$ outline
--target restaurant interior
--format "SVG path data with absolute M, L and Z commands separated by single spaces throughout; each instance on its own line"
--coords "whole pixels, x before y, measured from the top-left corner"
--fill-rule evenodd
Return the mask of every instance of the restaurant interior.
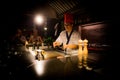
M 116 2 L 107 1 L 103 0 L 30 0 L 26 0 L 20 1 L 13 1 L 15 2 L 9 1 L 3 1 L 4 6 L 1 6 L 2 10 L 1 19 L 2 20 L 0 34 L 1 37 L 0 42 L 0 76 L 1 74 L 0 80 L 25 80 L 23 79 L 32 80 L 51 80 L 49 79 L 58 80 L 93 80 L 104 80 L 113 79 L 115 80 L 116 77 L 114 77 L 115 73 L 114 74 L 115 67 L 113 61 L 114 63 L 115 58 L 113 54 L 114 53 L 113 48 L 114 44 L 113 43 L 115 37 L 113 33 L 113 28 L 114 30 L 117 22 L 118 15 L 117 11 L 118 9 Z M 69 52 L 71 53 L 70 57 L 65 55 L 63 50 L 54 48 L 53 43 L 57 38 L 62 30 L 64 30 L 64 13 L 72 13 L 74 16 L 74 23 L 75 21 L 74 27 L 80 34 L 82 40 L 88 39 L 87 48 L 88 53 L 87 62 L 87 68 L 80 68 L 79 65 L 79 48 L 78 50 Z M 12 39 L 17 29 L 21 29 L 23 31 L 23 35 L 25 36 L 27 40 L 29 40 L 31 32 L 34 27 L 38 27 L 37 28 L 40 32 L 41 37 L 44 38 L 43 44 L 35 46 L 26 42 L 25 44 L 13 44 L 13 40 Z M 35 17 L 40 14 L 43 18 L 43 23 L 40 24 L 34 21 Z M 55 34 L 56 29 L 57 33 Z M 110 6 L 113 5 L 114 3 L 114 6 Z

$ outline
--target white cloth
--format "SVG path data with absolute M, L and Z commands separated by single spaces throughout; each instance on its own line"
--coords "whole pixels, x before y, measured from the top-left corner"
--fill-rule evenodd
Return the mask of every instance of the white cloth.
M 80 33 L 74 30 L 71 36 L 68 44 L 77 44 L 78 46 L 78 42 L 81 38 L 80 34 L 78 34 Z M 56 41 L 61 43 L 62 45 L 62 43 L 65 44 L 66 44 L 67 41 L 66 32 L 65 30 L 61 32 L 59 36 L 56 40 Z

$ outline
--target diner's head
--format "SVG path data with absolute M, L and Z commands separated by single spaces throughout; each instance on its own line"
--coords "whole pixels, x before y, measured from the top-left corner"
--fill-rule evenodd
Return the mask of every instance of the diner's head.
M 37 28 L 33 28 L 33 35 L 38 35 L 38 29 Z
M 22 35 L 22 30 L 18 28 L 16 32 L 17 37 L 18 36 Z
M 65 13 L 64 16 L 64 26 L 66 31 L 71 31 L 73 27 L 74 20 L 73 19 L 73 15 L 70 13 Z

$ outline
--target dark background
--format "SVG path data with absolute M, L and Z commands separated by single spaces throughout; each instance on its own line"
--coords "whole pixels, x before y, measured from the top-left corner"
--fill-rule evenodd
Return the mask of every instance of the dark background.
M 0 15 L 1 23 L 1 31 L 0 31 L 2 35 L 1 36 L 6 33 L 8 35 L 13 33 L 15 29 L 15 28 L 20 27 L 25 27 L 29 28 L 30 26 L 30 29 L 33 23 L 32 20 L 33 22 L 33 11 L 35 11 L 35 10 L 43 8 L 44 6 L 49 4 L 50 0 L 22 0 L 14 1 L 4 0 L 0 2 L 1 5 L 0 6 L 1 11 Z M 81 18 L 82 22 L 80 23 L 78 20 L 76 24 L 85 24 L 91 22 L 104 21 L 108 20 L 106 21 L 110 21 L 114 22 L 113 21 L 117 23 L 118 19 L 119 20 L 118 16 L 119 12 L 119 5 L 116 1 L 102 0 L 93 0 L 89 1 L 85 0 L 81 0 L 78 9 L 76 6 L 75 10 L 80 9 L 80 8 L 83 9 L 83 10 L 76 12 L 73 13 L 77 16 L 76 19 L 79 18 Z M 85 21 L 87 16 L 90 17 L 90 21 L 87 22 Z M 60 20 L 63 18 L 61 17 L 58 19 Z M 66 3 L 70 1 L 65 0 L 66 2 Z M 62 6 L 58 6 L 58 10 L 59 8 L 60 7 Z M 81 17 L 79 16 L 84 16 L 86 17 Z M 57 23 L 55 22 L 53 21 L 53 23 Z M 67 10 L 68 12 L 70 11 L 68 10 Z M 60 15 L 59 13 L 58 17 Z M 71 11 L 72 13 L 72 10 Z
M 111 73 L 116 69 L 116 62 L 119 61 L 119 60 L 116 61 L 117 57 L 119 52 L 116 52 L 120 49 L 117 49 L 117 51 L 115 45 L 119 43 L 117 39 L 119 38 L 119 33 L 118 35 L 119 29 L 119 3 L 114 0 L 74 0 L 77 1 L 81 4 L 77 4 L 77 6 L 71 10 L 70 8 L 68 11 L 66 7 L 66 10 L 62 12 L 62 10 L 64 10 L 59 4 L 56 9 L 54 6 L 54 10 L 57 12 L 54 18 L 52 17 L 53 18 L 48 17 L 48 22 L 49 28 L 50 30 L 48 31 L 49 36 L 51 36 L 55 33 L 52 32 L 54 32 L 53 30 L 55 23 L 60 21 L 61 25 L 63 24 L 62 19 L 63 21 L 63 13 L 66 12 L 73 12 L 76 18 L 76 24 L 78 27 L 78 25 L 82 26 L 84 32 L 83 38 L 93 39 L 89 42 L 94 43 L 99 42 L 100 39 L 100 43 L 104 41 L 106 41 L 102 44 L 108 44 L 111 46 L 108 52 L 110 53 L 107 58 L 108 63 L 105 65 L 109 64 L 111 64 L 110 65 L 111 71 L 110 70 Z M 24 29 L 24 28 L 29 31 L 33 26 L 33 19 L 34 15 L 33 11 L 41 9 L 40 10 L 50 3 L 50 2 L 54 3 L 55 0 L 18 0 L 15 1 L 11 0 L 3 0 L 1 1 L 0 2 L 0 26 L 0 70 L 0 74 L 2 74 L 2 78 L 5 80 L 6 79 L 17 79 L 18 74 L 19 75 L 22 75 L 21 79 L 23 79 L 23 77 L 26 77 L 26 79 L 34 79 L 33 75 L 34 75 L 33 71 L 29 70 L 26 71 L 26 64 L 28 62 L 24 62 L 24 59 L 19 56 L 8 54 L 10 48 L 9 43 L 11 36 L 13 36 L 16 30 L 16 28 L 20 28 Z M 101 24 L 105 24 L 105 26 L 101 29 L 95 29 L 91 30 L 91 29 L 85 31 L 83 27 L 87 27 L 83 25 L 88 24 L 95 23 L 98 22 L 104 22 L 96 25 L 99 25 L 104 26 Z M 92 36 L 96 36 L 96 33 L 101 34 L 103 34 L 103 36 L 97 36 L 96 38 Z M 67 2 L 72 1 L 70 0 L 65 0 L 67 4 Z M 88 34 L 92 32 L 93 31 L 94 33 L 92 34 Z M 59 2 L 61 0 L 56 0 L 57 1 Z M 89 19 L 87 22 L 87 18 L 89 18 Z M 114 66 L 115 68 L 111 68 Z M 53 33 L 52 34 L 49 34 L 49 33 Z M 52 5 L 55 6 L 55 5 L 56 4 Z

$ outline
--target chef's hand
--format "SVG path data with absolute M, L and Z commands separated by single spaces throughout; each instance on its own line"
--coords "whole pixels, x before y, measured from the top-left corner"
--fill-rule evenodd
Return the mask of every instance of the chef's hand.
M 58 42 L 53 42 L 53 46 L 55 49 L 56 46 L 60 46 L 60 43 Z

